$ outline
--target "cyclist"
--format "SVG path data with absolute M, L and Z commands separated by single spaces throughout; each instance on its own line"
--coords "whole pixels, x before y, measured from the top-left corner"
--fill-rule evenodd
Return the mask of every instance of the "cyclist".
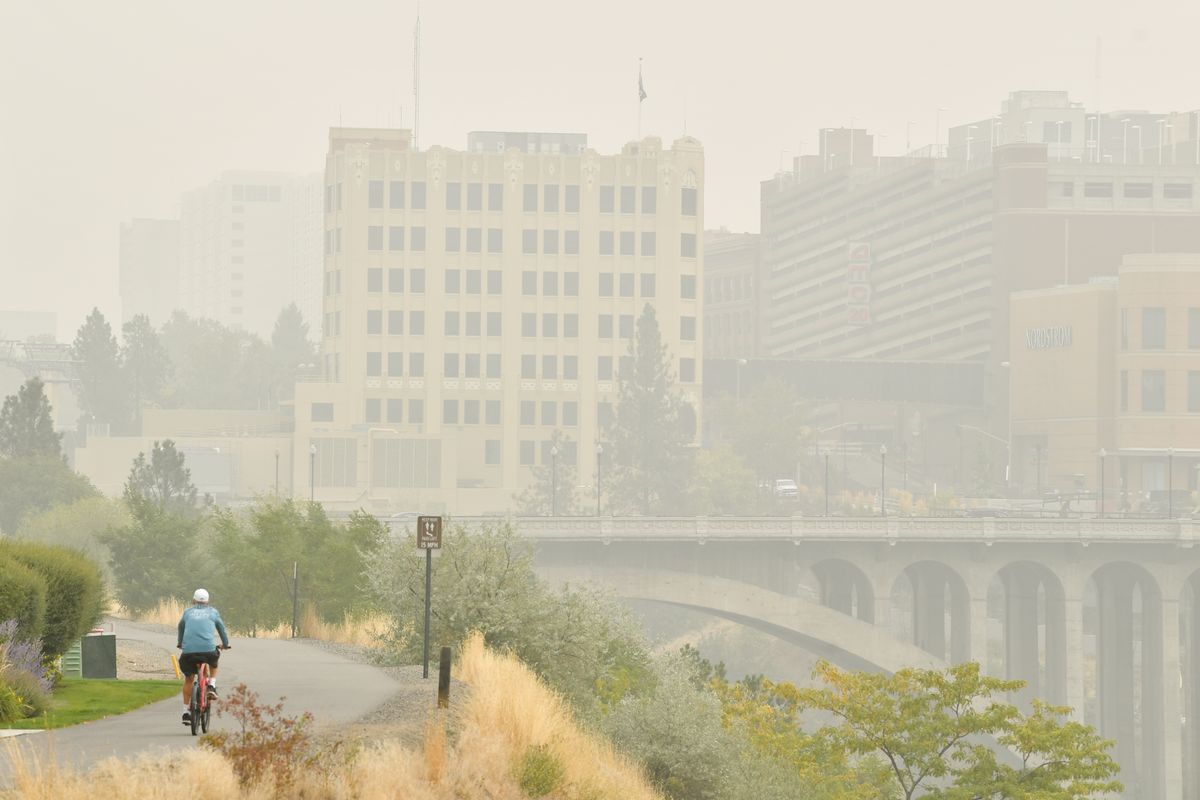
M 218 610 L 209 605 L 209 594 L 204 588 L 198 588 L 193 595 L 193 605 L 184 611 L 178 624 L 177 648 L 182 651 L 178 664 L 185 677 L 183 692 L 184 713 L 182 722 L 190 724 L 190 700 L 194 681 L 201 663 L 208 663 L 210 676 L 209 691 L 216 695 L 216 673 L 221 649 L 228 649 L 230 645 L 226 629 Z M 221 644 L 220 650 L 215 640 L 219 634 Z

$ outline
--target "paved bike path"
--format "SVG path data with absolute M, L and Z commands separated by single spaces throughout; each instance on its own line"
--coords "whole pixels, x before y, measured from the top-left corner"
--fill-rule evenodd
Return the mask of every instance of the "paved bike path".
M 353 721 L 385 702 L 398 690 L 399 684 L 381 670 L 299 642 L 233 637 L 233 649 L 222 654 L 218 682 L 222 695 L 237 683 L 246 683 L 264 702 L 273 704 L 285 696 L 284 709 L 288 717 L 311 711 L 317 727 Z M 16 737 L 20 747 L 30 749 L 43 764 L 52 758 L 64 766 L 84 768 L 111 756 L 130 757 L 152 749 L 195 747 L 197 740 L 181 722 L 183 707 L 181 694 L 119 716 L 62 729 Z M 175 635 L 147 626 L 117 622 L 118 647 L 120 639 L 137 639 L 175 653 Z M 211 730 L 232 729 L 235 721 L 213 714 Z M 0 785 L 9 782 L 9 762 L 0 748 Z

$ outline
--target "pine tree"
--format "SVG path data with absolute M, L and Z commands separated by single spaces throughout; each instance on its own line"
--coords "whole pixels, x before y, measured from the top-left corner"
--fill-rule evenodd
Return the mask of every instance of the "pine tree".
M 309 338 L 309 327 L 295 303 L 291 303 L 281 311 L 276 321 L 271 338 L 272 359 L 274 363 L 273 376 L 274 380 L 273 393 L 276 402 L 292 397 L 297 373 L 308 365 L 316 364 L 315 348 Z
M 123 429 L 126 423 L 128 410 L 128 398 L 121 373 L 118 344 L 106 319 L 97 308 L 93 309 L 77 333 L 71 349 L 72 356 L 79 364 L 79 398 L 81 409 L 95 421 L 109 424 L 118 429 Z
M 15 459 L 22 459 L 38 457 L 61 457 L 61 434 L 54 432 L 50 403 L 44 392 L 44 384 L 35 376 L 20 387 L 17 394 L 6 397 L 0 413 L 0 456 Z
M 695 418 L 679 395 L 671 365 L 671 357 L 662 339 L 654 309 L 647 303 L 638 321 L 636 335 L 630 347 L 632 368 L 619 374 L 618 400 L 611 435 L 615 468 L 612 496 L 613 511 L 663 515 L 681 512 L 685 503 L 691 463 L 689 448 L 692 436 L 689 426 Z
M 135 517 L 141 517 L 144 512 L 151 511 L 186 517 L 195 517 L 198 512 L 198 492 L 191 480 L 190 471 L 186 468 L 184 455 L 176 449 L 175 443 L 170 439 L 154 443 L 149 461 L 143 451 L 135 459 L 124 489 L 124 497 Z
M 148 317 L 144 315 L 136 315 L 122 327 L 124 345 L 121 352 L 121 366 L 126 388 L 129 393 L 133 432 L 140 432 L 143 409 L 155 406 L 161 401 L 171 366 L 169 357 Z
M 562 516 L 572 516 L 580 514 L 580 505 L 577 487 L 577 467 L 575 462 L 578 457 L 576 443 L 569 441 L 560 429 L 553 432 L 550 442 L 558 455 L 551 455 L 551 460 L 533 468 L 531 483 L 516 497 L 517 511 L 521 515 L 539 516 L 555 514 Z

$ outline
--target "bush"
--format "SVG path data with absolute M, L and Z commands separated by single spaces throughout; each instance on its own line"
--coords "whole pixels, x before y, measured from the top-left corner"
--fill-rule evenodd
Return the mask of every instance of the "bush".
M 21 720 L 25 717 L 23 706 L 20 698 L 14 689 L 8 686 L 4 681 L 0 679 L 0 724 L 7 724 Z
M 100 619 L 105 604 L 103 581 L 99 567 L 77 552 L 64 548 L 21 542 L 9 542 L 0 547 L 0 552 L 36 571 L 45 579 L 47 588 L 45 621 L 42 633 L 43 653 L 51 657 L 61 655 Z
M 282 796 L 301 771 L 317 765 L 321 757 L 308 731 L 313 717 L 307 712 L 299 717 L 285 717 L 282 712 L 283 702 L 267 706 L 244 684 L 238 684 L 218 707 L 218 715 L 230 714 L 237 723 L 237 730 L 216 732 L 202 737 L 201 745 L 220 753 L 228 759 L 243 786 L 250 786 L 270 780 Z
M 556 790 L 562 782 L 565 775 L 565 768 L 561 761 L 543 745 L 528 748 L 523 758 L 518 776 L 519 785 L 530 798 L 541 798 Z
M 61 675 L 60 671 L 52 661 L 43 657 L 41 639 L 22 639 L 18 633 L 16 620 L 10 619 L 0 624 L 0 666 L 5 665 L 13 669 L 24 671 L 35 677 L 42 691 L 48 693 Z
M 38 677 L 24 670 L 13 668 L 0 672 L 0 683 L 9 688 L 18 698 L 20 709 L 20 718 L 39 716 L 46 712 L 50 705 L 50 694 L 42 686 Z
M 16 636 L 27 641 L 38 639 L 42 635 L 46 608 L 47 582 L 40 574 L 7 556 L 4 550 L 0 550 L 0 620 L 16 620 Z

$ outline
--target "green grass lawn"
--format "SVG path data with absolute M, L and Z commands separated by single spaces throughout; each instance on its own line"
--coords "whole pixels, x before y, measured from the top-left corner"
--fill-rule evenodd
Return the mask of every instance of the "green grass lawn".
M 5 727 L 26 729 L 60 728 L 124 713 L 179 693 L 180 683 L 173 681 L 149 680 L 108 680 L 65 678 L 53 694 L 52 706 L 46 717 L 30 718 Z

